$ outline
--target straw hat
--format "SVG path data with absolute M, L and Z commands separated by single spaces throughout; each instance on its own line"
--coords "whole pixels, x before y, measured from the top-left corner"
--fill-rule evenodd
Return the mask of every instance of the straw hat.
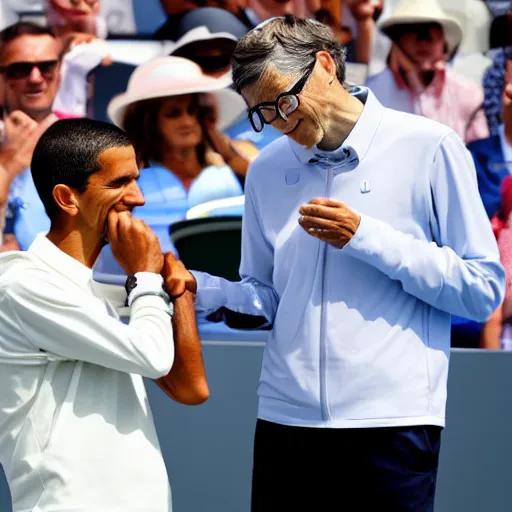
M 127 108 L 134 103 L 144 100 L 199 93 L 213 93 L 217 99 L 219 117 L 218 126 L 221 131 L 228 127 L 240 118 L 241 114 L 247 109 L 242 97 L 234 91 L 228 88 L 231 84 L 231 79 L 226 76 L 217 79 L 204 74 L 199 66 L 190 60 L 180 57 L 168 56 L 154 59 L 137 67 L 130 76 L 126 92 L 115 96 L 109 103 L 107 109 L 108 115 L 115 125 L 123 128 Z
M 444 35 L 448 48 L 448 53 L 451 57 L 455 52 L 462 41 L 463 34 L 461 25 L 454 19 L 448 16 L 443 10 L 437 0 L 402 0 L 396 7 L 390 17 L 382 21 L 379 25 L 380 30 L 388 36 L 391 28 L 399 25 L 421 23 L 438 23 L 443 27 Z

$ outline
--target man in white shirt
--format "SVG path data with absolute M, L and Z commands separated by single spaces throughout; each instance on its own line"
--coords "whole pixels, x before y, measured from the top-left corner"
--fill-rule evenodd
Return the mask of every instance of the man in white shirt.
M 139 172 L 133 147 L 124 133 L 112 125 L 85 119 L 59 121 L 47 130 L 35 148 L 31 169 L 36 189 L 52 222 L 48 235 L 39 235 L 27 252 L 11 252 L 0 255 L 0 459 L 10 487 L 14 512 L 39 511 L 108 511 L 167 512 L 171 510 L 170 488 L 142 378 L 153 378 L 172 399 L 185 404 L 200 404 L 209 397 L 194 314 L 193 283 L 185 283 L 189 275 L 172 255 L 163 256 L 156 236 L 143 221 L 131 217 L 132 209 L 145 203 L 137 182 Z M 92 267 L 105 241 L 110 241 L 113 253 L 129 277 L 127 281 L 127 303 L 131 308 L 129 325 L 121 323 L 115 311 L 92 281 Z M 162 286 L 171 269 L 185 277 L 174 281 Z

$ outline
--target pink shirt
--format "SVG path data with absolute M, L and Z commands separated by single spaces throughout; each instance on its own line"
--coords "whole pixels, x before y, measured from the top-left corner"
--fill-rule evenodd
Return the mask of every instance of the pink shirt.
M 489 131 L 484 113 L 481 108 L 484 98 L 482 89 L 476 84 L 470 80 L 450 69 L 437 71 L 434 80 L 425 90 L 418 94 L 414 93 L 408 89 L 399 87 L 391 71 L 387 68 L 380 73 L 369 78 L 367 84 L 384 106 L 405 112 L 421 115 L 440 122 L 452 128 L 461 138 L 466 143 L 488 137 Z

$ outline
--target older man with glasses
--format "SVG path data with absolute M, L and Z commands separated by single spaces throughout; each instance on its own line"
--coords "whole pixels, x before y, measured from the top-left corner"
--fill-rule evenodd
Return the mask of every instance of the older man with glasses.
M 260 131 L 269 123 L 285 135 L 263 150 L 250 167 L 247 180 L 242 242 L 241 281 L 235 283 L 195 271 L 198 288 L 196 308 L 207 314 L 221 311 L 225 319 L 251 319 L 250 325 L 272 326 L 265 348 L 259 388 L 258 418 L 255 436 L 252 497 L 252 512 L 300 510 L 380 510 L 422 512 L 433 510 L 441 431 L 444 426 L 450 339 L 450 314 L 485 320 L 500 303 L 504 294 L 504 273 L 487 216 L 479 198 L 472 158 L 453 129 L 427 119 L 384 108 L 367 88 L 346 91 L 344 53 L 329 28 L 316 21 L 287 16 L 273 19 L 252 30 L 239 42 L 233 56 L 233 81 L 247 102 L 253 128 Z
M 56 120 L 66 116 L 52 111 L 53 104 L 59 88 L 62 46 L 50 30 L 30 23 L 20 22 L 0 31 L 0 90 L 2 94 L 0 104 L 4 110 L 4 139 L 0 148 L 0 165 L 3 171 L 0 175 L 0 204 L 8 202 L 5 235 L 2 250 L 21 248 L 26 249 L 39 232 L 47 231 L 49 227 L 49 220 L 38 197 L 28 169 L 35 145 L 46 128 Z

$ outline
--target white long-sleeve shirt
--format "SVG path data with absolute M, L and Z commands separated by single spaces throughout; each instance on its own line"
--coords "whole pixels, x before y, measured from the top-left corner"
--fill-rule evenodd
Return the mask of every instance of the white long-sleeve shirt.
M 497 246 L 478 192 L 473 160 L 458 136 L 448 127 L 428 119 L 384 108 L 368 89 L 360 88 L 357 95 L 365 104 L 362 114 L 343 145 L 333 153 L 304 148 L 285 136 L 265 148 L 251 165 L 247 178 L 242 237 L 241 283 L 230 283 L 195 271 L 198 283 L 197 308 L 208 313 L 223 306 L 240 313 L 265 317 L 273 325 L 265 349 L 259 387 L 259 418 L 288 425 L 341 428 L 431 425 L 444 426 L 450 339 L 450 313 L 483 322 L 502 301 L 504 294 L 504 271 L 500 263 Z M 345 203 L 361 214 L 360 225 L 350 243 L 340 250 L 310 235 L 298 224 L 300 206 L 316 197 L 328 197 Z M 320 165 L 330 156 L 339 162 Z
M 110 55 L 110 51 L 107 42 L 99 39 L 88 43 L 84 43 L 74 46 L 69 52 L 65 54 L 62 62 L 61 77 L 61 82 L 53 106 L 54 110 L 67 114 L 79 116 L 87 116 L 88 73 L 101 64 L 101 60 Z
M 0 461 L 5 471 L 12 495 L 14 512 L 99 511 L 167 512 L 171 510 L 170 487 L 142 377 L 156 378 L 166 375 L 173 363 L 174 353 L 171 320 L 166 299 L 156 296 L 141 296 L 132 303 L 129 326 L 121 323 L 113 309 L 93 286 L 91 270 L 61 251 L 41 234 L 27 251 L 0 254 L 0 416 Z

